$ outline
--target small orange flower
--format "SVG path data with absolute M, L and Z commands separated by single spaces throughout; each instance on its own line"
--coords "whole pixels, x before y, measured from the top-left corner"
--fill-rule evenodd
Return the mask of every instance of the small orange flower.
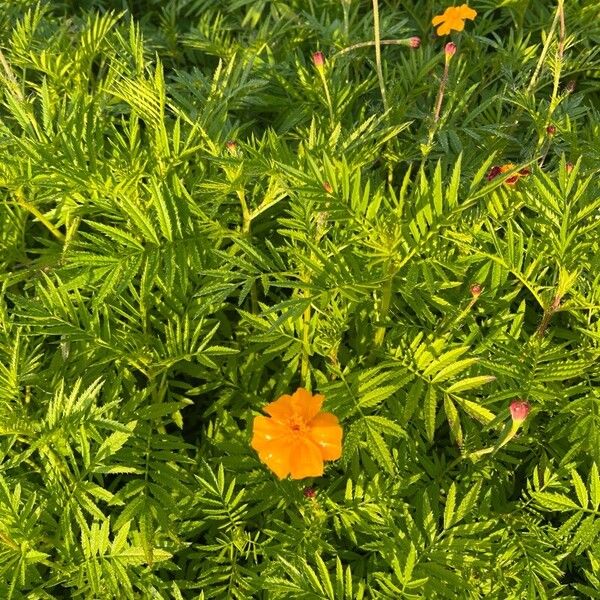
M 459 6 L 448 7 L 442 15 L 435 16 L 432 20 L 432 24 L 437 27 L 438 25 L 437 34 L 440 36 L 448 34 L 453 30 L 460 31 L 464 30 L 464 22 L 466 18 L 472 20 L 476 17 L 477 12 L 469 7 L 466 3 Z
M 292 395 L 284 395 L 262 409 L 271 417 L 256 416 L 253 423 L 253 434 L 251 445 L 258 453 L 260 460 L 265 463 L 281 480 L 291 474 L 292 479 L 320 476 L 324 470 L 324 461 L 338 459 L 341 455 L 342 429 L 336 416 L 327 412 L 320 412 L 324 397 L 318 394 L 314 395 L 301 387 Z

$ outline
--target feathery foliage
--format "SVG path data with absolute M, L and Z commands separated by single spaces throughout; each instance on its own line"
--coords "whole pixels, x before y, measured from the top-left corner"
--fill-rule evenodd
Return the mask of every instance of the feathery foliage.
M 50 1 L 0 0 L 0 597 L 11 600 L 64 598 L 265 599 L 600 598 L 600 150 L 600 9 L 594 0 L 472 0 L 479 16 L 461 33 L 444 82 L 444 44 L 430 24 L 449 2 L 401 0 L 378 2 L 385 106 L 375 63 L 373 4 L 367 0 L 238 0 Z M 345 428 L 343 456 L 314 481 L 277 481 L 249 447 L 251 424 L 263 405 L 300 386 L 319 391 Z M 509 403 L 519 397 L 533 407 L 519 436 L 500 444 L 510 427 Z M 511 164 L 531 172 L 512 185 L 486 176 L 494 165 Z M 321 80 L 310 56 L 318 49 L 326 56 Z

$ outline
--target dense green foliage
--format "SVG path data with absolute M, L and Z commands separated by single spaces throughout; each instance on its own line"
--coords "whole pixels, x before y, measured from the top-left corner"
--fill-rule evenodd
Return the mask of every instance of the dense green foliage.
M 600 9 L 596 0 L 568 0 L 564 10 L 557 0 L 471 0 L 479 16 L 460 34 L 438 39 L 430 23 L 449 3 L 430 0 L 380 0 L 380 39 L 405 41 L 381 47 L 384 103 L 372 43 L 375 31 L 371 0 L 179 0 L 40 2 L 1 0 L 0 13 L 0 597 L 8 599 L 393 598 L 600 598 L 600 241 Z M 322 393 L 344 427 L 344 455 L 314 481 L 278 481 L 249 446 L 252 420 L 266 403 L 302 385 Z M 498 448 L 511 422 L 508 403 L 525 398 L 533 408 L 518 436 Z M 510 163 L 532 171 L 512 185 L 486 176 L 492 166 Z M 438 119 L 434 117 L 448 38 L 457 42 Z M 311 61 L 315 49 L 326 55 L 323 81 Z M 408 46 L 410 36 L 422 37 L 420 49 Z M 314 499 L 302 494 L 308 484 L 317 492 Z

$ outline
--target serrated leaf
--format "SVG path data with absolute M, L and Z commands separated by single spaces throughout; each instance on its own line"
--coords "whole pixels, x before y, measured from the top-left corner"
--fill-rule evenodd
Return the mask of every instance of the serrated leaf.
M 587 508 L 588 502 L 588 495 L 586 487 L 583 481 L 578 472 L 574 469 L 572 469 L 571 472 L 572 481 L 580 504 L 582 508 Z
M 429 386 L 426 392 L 424 410 L 424 415 L 427 438 L 430 442 L 433 441 L 435 431 L 435 427 L 437 406 L 437 394 L 435 389 L 433 386 Z
M 486 375 L 482 376 L 479 376 L 467 378 L 457 382 L 453 384 L 445 390 L 449 393 L 457 393 L 476 388 L 480 387 L 496 379 L 496 377 L 491 375 Z
M 456 484 L 453 482 L 450 487 L 446 500 L 444 511 L 444 529 L 448 529 L 452 526 L 454 518 L 454 513 L 456 502 L 456 497 L 457 491 Z
M 590 471 L 589 478 L 589 483 L 591 504 L 593 509 L 597 511 L 600 504 L 600 478 L 597 465 L 596 463 L 593 463 Z

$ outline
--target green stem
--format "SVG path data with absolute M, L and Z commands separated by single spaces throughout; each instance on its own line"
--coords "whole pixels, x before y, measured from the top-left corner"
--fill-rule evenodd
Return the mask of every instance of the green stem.
M 548 34 L 539 59 L 534 72 L 527 88 L 527 92 L 531 91 L 537 82 L 539 76 L 547 54 L 548 53 L 553 36 L 560 19 L 560 8 L 562 4 L 562 0 L 558 0 L 558 7 L 555 16 Z
M 318 69 L 319 74 L 323 85 L 328 106 L 331 125 L 333 126 L 334 117 L 333 106 L 328 85 L 327 80 L 324 73 L 322 69 Z
M 386 321 L 391 302 L 393 280 L 394 274 L 391 269 L 391 264 L 389 264 L 387 269 L 388 273 L 388 276 L 384 284 L 380 303 L 379 318 L 382 323 Z M 386 329 L 386 325 L 382 325 L 376 329 L 374 337 L 374 343 L 375 347 L 381 347 L 384 340 Z
M 382 67 L 381 56 L 380 26 L 379 19 L 379 7 L 378 0 L 373 0 L 374 35 L 376 62 L 376 67 L 379 83 L 384 109 L 387 110 L 387 102 L 385 86 Z
M 251 229 L 252 215 L 249 210 L 245 197 L 244 189 L 237 192 L 242 211 L 242 234 L 249 239 L 251 236 Z M 258 302 L 258 296 L 256 286 L 256 282 L 253 282 L 250 289 L 250 296 L 252 312 L 257 314 L 259 309 Z
M 26 210 L 34 216 L 60 241 L 64 241 L 65 237 L 63 233 L 54 226 L 35 206 L 27 201 L 20 192 L 16 192 L 17 204 Z

